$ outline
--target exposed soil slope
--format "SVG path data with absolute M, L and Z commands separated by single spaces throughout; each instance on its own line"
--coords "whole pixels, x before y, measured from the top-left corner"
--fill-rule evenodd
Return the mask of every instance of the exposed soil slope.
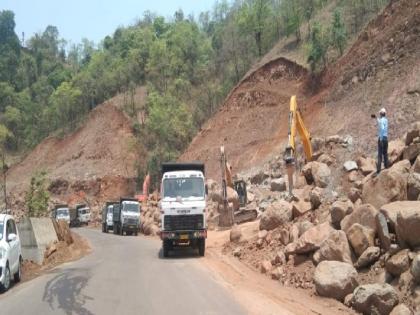
M 287 134 L 287 121 L 282 117 L 287 117 L 289 108 L 290 95 L 297 94 L 300 101 L 304 98 L 302 86 L 307 73 L 304 68 L 286 59 L 280 58 L 265 65 L 245 78 L 240 83 L 230 94 L 227 98 L 224 105 L 215 116 L 210 119 L 202 128 L 200 132 L 193 140 L 189 147 L 180 159 L 185 160 L 203 160 L 206 164 L 207 172 L 211 178 L 218 175 L 218 165 L 219 149 L 221 145 L 225 145 L 228 157 L 234 169 L 247 169 L 267 156 L 279 142 L 278 139 L 280 135 Z
M 50 191 L 55 199 L 67 202 L 89 201 L 89 197 L 95 196 L 95 200 L 109 197 L 114 198 L 135 188 L 133 182 L 135 175 L 135 157 L 134 150 L 135 140 L 132 132 L 130 120 L 114 104 L 112 100 L 93 110 L 81 128 L 62 139 L 50 136 L 41 143 L 20 163 L 12 167 L 8 173 L 8 189 L 12 203 L 12 210 L 22 211 L 23 192 L 28 188 L 31 176 L 37 171 L 46 171 L 50 186 Z
M 243 171 L 250 167 L 259 165 L 270 155 L 280 155 L 287 136 L 288 103 L 291 95 L 298 94 L 298 104 L 302 109 L 304 120 L 313 136 L 320 137 L 338 133 L 352 136 L 356 147 L 360 146 L 361 150 L 373 153 L 376 149 L 376 123 L 370 119 L 370 114 L 378 111 L 383 105 L 387 109 L 390 122 L 390 139 L 400 137 L 406 130 L 410 122 L 420 119 L 420 0 L 401 0 L 389 4 L 377 18 L 370 22 L 353 45 L 344 56 L 331 66 L 322 79 L 321 89 L 314 95 L 305 95 L 305 80 L 309 81 L 305 69 L 283 58 L 269 62 L 243 79 L 228 97 L 220 111 L 203 126 L 202 130 L 194 139 L 180 160 L 202 160 L 207 163 L 209 177 L 218 178 L 218 147 L 224 143 L 235 172 Z

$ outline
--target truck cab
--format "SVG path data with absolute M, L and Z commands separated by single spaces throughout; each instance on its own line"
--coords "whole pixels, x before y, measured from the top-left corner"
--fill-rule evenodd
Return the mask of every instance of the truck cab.
M 118 234 L 123 235 L 125 231 L 127 236 L 132 234 L 137 235 L 140 227 L 140 205 L 137 199 L 133 198 L 121 198 L 119 204 L 113 204 L 113 230 L 114 234 Z
M 62 204 L 64 205 L 56 205 L 55 208 L 54 212 L 54 216 L 57 221 L 60 220 L 62 220 L 66 222 L 70 225 L 70 208 L 66 205 Z
M 106 203 L 102 211 L 102 232 L 107 233 L 108 233 L 108 231 L 113 229 L 113 210 L 114 204 L 117 204 L 117 202 L 106 202 Z
M 77 216 L 79 221 L 81 225 L 88 225 L 91 219 L 91 216 L 90 209 L 88 206 L 84 205 L 78 205 L 77 207 L 76 205 L 77 212 Z
M 204 163 L 164 163 L 162 167 L 161 200 L 159 204 L 161 212 L 161 220 L 162 224 L 161 233 L 163 252 L 164 257 L 168 257 L 170 250 L 177 246 L 188 246 L 198 249 L 200 256 L 204 256 L 205 250 L 205 240 L 207 236 L 207 231 L 205 214 L 206 202 L 206 195 L 204 171 Z

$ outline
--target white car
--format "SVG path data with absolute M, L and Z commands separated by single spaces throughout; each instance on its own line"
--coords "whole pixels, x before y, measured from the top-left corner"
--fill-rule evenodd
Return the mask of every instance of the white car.
M 4 214 L 0 214 L 0 291 L 7 291 L 10 287 L 12 276 L 15 283 L 19 282 L 21 279 L 21 271 L 22 257 L 20 240 L 18 231 L 14 219 L 11 215 Z

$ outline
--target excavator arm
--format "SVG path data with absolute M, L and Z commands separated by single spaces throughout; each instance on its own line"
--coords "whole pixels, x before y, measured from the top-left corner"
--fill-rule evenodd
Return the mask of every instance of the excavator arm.
M 296 133 L 299 133 L 303 146 L 307 162 L 312 160 L 312 147 L 310 139 L 310 134 L 304 124 L 302 116 L 299 111 L 297 105 L 296 96 L 292 96 L 290 102 L 289 121 L 288 140 L 288 144 L 285 151 L 284 155 L 284 159 L 286 163 L 288 173 L 289 185 L 289 194 L 292 195 L 293 183 L 293 175 L 296 162 L 296 145 L 295 141 Z

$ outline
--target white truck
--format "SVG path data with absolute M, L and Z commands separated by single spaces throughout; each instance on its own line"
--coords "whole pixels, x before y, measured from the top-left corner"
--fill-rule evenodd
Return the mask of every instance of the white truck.
M 114 234 L 122 235 L 126 232 L 126 235 L 131 235 L 133 234 L 137 236 L 140 228 L 140 213 L 141 209 L 138 200 L 134 198 L 124 198 L 126 197 L 120 199 L 120 203 L 114 204 L 113 207 L 113 230 Z
M 113 210 L 114 204 L 118 204 L 118 202 L 107 201 L 102 211 L 102 231 L 103 233 L 107 233 L 110 231 L 108 230 L 113 230 Z
M 62 220 L 66 222 L 70 225 L 71 218 L 70 217 L 70 209 L 68 205 L 66 204 L 62 204 L 60 205 L 56 205 L 54 209 L 53 217 L 58 221 L 58 220 Z
M 166 163 L 162 164 L 161 198 L 159 205 L 161 212 L 161 231 L 160 235 L 162 240 L 163 256 L 168 257 L 170 250 L 177 246 L 189 246 L 198 250 L 200 256 L 204 256 L 205 252 L 205 240 L 207 237 L 207 230 L 205 212 L 206 204 L 205 168 L 203 163 L 195 162 L 190 163 Z

